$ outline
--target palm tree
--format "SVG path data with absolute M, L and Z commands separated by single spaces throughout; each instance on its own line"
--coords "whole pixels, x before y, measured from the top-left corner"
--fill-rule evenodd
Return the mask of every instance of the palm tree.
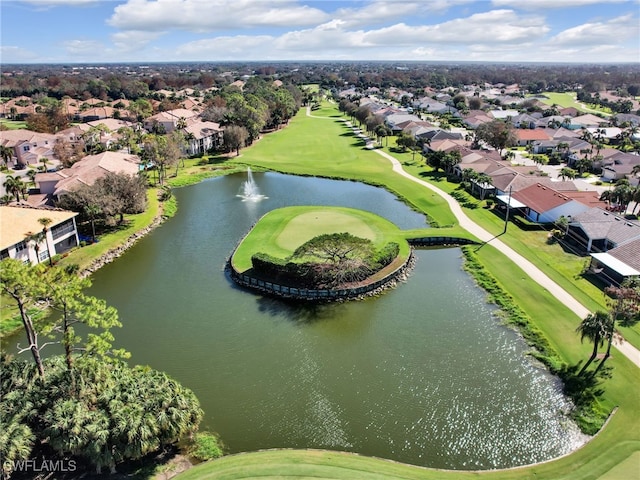
M 4 145 L 0 146 L 0 157 L 4 162 L 7 167 L 9 162 L 13 157 L 14 152 L 12 148 Z
M 41 157 L 40 160 L 41 164 L 42 162 L 42 166 L 41 168 L 42 172 L 46 172 L 47 170 L 47 164 L 49 164 L 51 163 L 48 158 L 44 157 Z
M 46 217 L 42 217 L 38 219 L 38 223 L 43 226 L 43 228 L 42 232 L 44 236 L 49 254 L 49 262 L 51 266 L 53 265 L 51 253 L 50 254 L 51 251 L 49 247 L 49 242 L 47 234 L 48 226 L 53 222 L 51 218 Z
M 25 241 L 32 242 L 36 257 L 36 263 L 40 263 L 39 250 L 40 252 L 40 246 L 43 240 L 45 240 L 46 236 L 42 231 L 34 233 L 30 231 L 25 234 Z
M 593 139 L 593 136 L 591 132 L 585 128 L 583 128 L 579 138 L 589 143 L 592 143 Z
M 605 362 L 611 355 L 610 354 L 617 322 L 623 326 L 628 327 L 635 325 L 640 321 L 640 280 L 631 277 L 626 280 L 618 287 L 611 286 L 606 288 L 605 291 L 612 299 L 611 304 L 611 321 L 607 324 L 608 328 L 606 333 L 607 347 L 606 354 L 596 369 L 596 373 L 602 368 Z
M 23 182 L 19 177 L 14 177 L 8 174 L 3 185 L 7 193 L 16 197 L 16 202 L 20 202 L 20 194 L 24 194 L 25 186 Z
M 34 187 L 36 186 L 35 179 L 37 172 L 37 171 L 33 169 L 29 169 L 26 174 L 29 179 L 31 183 Z
M 478 187 L 480 195 L 480 199 L 484 201 L 488 188 L 492 186 L 492 182 L 493 180 L 488 174 L 484 173 L 479 173 L 475 179 L 473 183 Z
M 89 218 L 90 223 L 92 228 L 92 243 L 96 243 L 95 222 L 97 217 L 101 212 L 100 207 L 94 204 L 89 204 L 84 207 L 85 212 Z
M 580 324 L 575 331 L 580 334 L 581 342 L 586 338 L 592 342 L 593 342 L 593 350 L 591 356 L 583 366 L 578 374 L 579 376 L 584 372 L 597 356 L 598 348 L 604 345 L 604 341 L 610 328 L 611 318 L 610 313 L 603 311 L 598 311 L 593 314 L 589 314 Z
M 563 182 L 567 178 L 571 179 L 571 180 L 576 178 L 577 174 L 577 172 L 573 169 L 566 167 L 562 167 L 559 173 L 560 178 L 562 178 Z
M 2 468 L 3 478 L 9 478 L 10 471 L 5 470 L 12 467 L 16 461 L 29 459 L 35 439 L 35 436 L 29 426 L 14 417 L 7 418 L 3 415 L 0 419 L 0 456 L 3 460 Z

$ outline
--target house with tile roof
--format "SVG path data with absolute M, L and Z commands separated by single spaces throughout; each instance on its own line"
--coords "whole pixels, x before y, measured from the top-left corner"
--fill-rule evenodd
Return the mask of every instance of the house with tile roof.
M 545 131 L 545 129 L 536 128 L 534 129 L 515 129 L 514 132 L 516 136 L 518 146 L 525 146 L 533 144 L 534 142 L 538 142 L 549 141 L 550 139 L 549 135 Z
M 198 115 L 198 113 L 192 110 L 182 109 L 175 109 L 164 112 L 161 112 L 145 119 L 143 123 L 144 127 L 147 131 L 151 131 L 157 126 L 161 126 L 166 133 L 170 133 L 179 127 L 179 122 L 180 124 L 183 120 L 187 125 L 190 120 L 195 120 Z
M 100 178 L 105 176 L 109 173 L 124 173 L 130 175 L 137 175 L 140 170 L 140 158 L 136 155 L 108 151 L 95 155 L 90 155 L 75 163 L 69 168 L 56 171 L 36 174 L 35 181 L 39 188 L 41 194 L 45 194 L 52 198 L 57 198 L 77 188 L 81 185 L 92 185 Z
M 0 259 L 11 258 L 27 263 L 35 264 L 44 262 L 55 255 L 63 253 L 79 244 L 75 218 L 78 213 L 56 209 L 43 209 L 20 206 L 0 206 Z M 43 230 L 43 226 L 37 221 L 42 218 L 47 218 L 52 221 L 47 228 L 45 237 L 38 243 L 34 240 L 29 240 L 27 237 Z
M 593 208 L 572 218 L 565 239 L 574 245 L 590 254 L 591 258 L 589 271 L 608 284 L 618 285 L 628 278 L 640 276 L 640 223 L 636 221 L 631 221 L 612 212 L 599 208 Z
M 595 253 L 591 253 L 591 261 L 589 270 L 608 284 L 619 285 L 629 278 L 640 276 L 640 239 L 636 239 L 623 244 L 606 252 Z
M 112 118 L 116 109 L 110 106 L 101 106 L 99 107 L 95 107 L 80 111 L 77 114 L 78 119 L 82 122 L 89 122 L 103 119 Z
M 463 122 L 468 128 L 475 129 L 484 123 L 490 122 L 494 119 L 481 110 L 477 110 L 475 111 L 471 111 L 463 117 Z
M 596 127 L 605 126 L 610 122 L 607 120 L 592 114 L 585 114 L 575 117 L 571 118 L 571 126 L 577 128 L 581 128 Z
M 568 108 L 563 108 L 558 111 L 560 115 L 565 117 L 569 116 L 570 117 L 574 117 L 578 116 L 581 112 L 575 108 L 573 107 L 566 107 Z
M 602 167 L 602 171 L 601 175 L 604 180 L 611 181 L 615 181 L 626 178 L 631 178 L 633 175 L 633 169 L 638 165 L 640 165 L 640 155 L 617 151 L 617 153 L 608 157 L 606 163 Z
M 44 133 L 39 133 L 24 129 L 0 131 L 0 145 L 13 149 L 14 157 L 11 162 L 17 166 L 36 165 L 43 158 L 50 160 L 54 159 L 53 149 L 56 139 L 55 135 Z
M 537 183 L 512 194 L 512 198 L 524 205 L 521 211 L 530 221 L 538 223 L 552 223 L 556 221 L 561 217 L 572 217 L 591 208 L 589 206 L 574 198 L 567 192 L 560 192 L 540 183 Z M 597 196 L 597 192 L 584 192 L 589 193 Z
M 640 223 L 632 221 L 602 208 L 592 208 L 579 214 L 572 216 L 567 236 L 574 244 L 587 252 L 605 252 L 629 242 L 640 239 Z
M 224 129 L 218 123 L 207 121 L 196 121 L 186 126 L 183 130 L 188 144 L 187 151 L 189 155 L 200 155 L 205 153 L 212 149 L 220 147 L 223 142 Z

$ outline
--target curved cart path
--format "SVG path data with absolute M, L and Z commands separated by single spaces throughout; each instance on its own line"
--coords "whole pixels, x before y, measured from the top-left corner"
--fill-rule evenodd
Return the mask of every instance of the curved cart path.
M 530 277 L 576 314 L 580 319 L 584 319 L 591 312 L 545 274 L 535 265 L 496 237 L 470 219 L 463 211 L 459 203 L 450 195 L 431 184 L 415 177 L 404 170 L 400 162 L 394 157 L 379 149 L 374 149 L 375 152 L 389 160 L 392 164 L 393 171 L 402 176 L 429 189 L 445 199 L 458 221 L 461 227 L 474 235 L 483 242 L 488 242 L 514 262 L 518 266 Z M 619 335 L 614 335 L 614 347 L 623 354 L 638 367 L 640 367 L 640 351 Z M 307 107 L 306 115 L 314 118 L 336 120 L 331 117 L 319 117 L 311 115 L 311 108 Z M 343 120 L 347 125 L 351 126 L 351 122 Z
M 399 161 L 392 156 L 381 150 L 374 150 L 379 154 L 388 159 L 393 164 L 393 171 L 433 191 L 445 199 L 462 227 L 482 241 L 487 242 L 507 256 L 529 276 L 577 315 L 581 319 L 585 318 L 591 312 L 545 274 L 535 265 L 503 242 L 471 220 L 463 211 L 458 202 L 448 194 L 429 183 L 415 177 L 404 170 Z M 640 367 L 640 351 L 619 336 L 614 336 L 614 346 L 637 366 Z

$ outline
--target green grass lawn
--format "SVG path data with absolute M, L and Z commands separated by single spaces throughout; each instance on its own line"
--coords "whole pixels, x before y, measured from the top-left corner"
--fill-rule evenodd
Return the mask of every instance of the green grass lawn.
M 551 106 L 551 105 L 556 104 L 564 108 L 575 108 L 580 111 L 588 113 L 597 113 L 610 114 L 612 113 L 610 109 L 594 105 L 583 104 L 577 101 L 575 92 L 565 92 L 561 93 L 555 92 L 544 92 L 540 95 L 544 95 L 547 99 L 542 98 L 541 101 Z
M 99 241 L 95 243 L 81 248 L 77 248 L 71 251 L 68 256 L 60 260 L 59 264 L 63 266 L 76 263 L 81 271 L 89 267 L 92 262 L 114 248 L 124 243 L 128 237 L 151 224 L 153 220 L 160 212 L 160 203 L 158 200 L 158 189 L 152 188 L 147 191 L 148 206 L 144 213 L 133 215 L 125 215 L 125 222 L 122 228 L 116 230 L 110 233 L 99 236 Z
M 328 478 L 407 479 L 414 478 L 435 479 L 488 477 L 492 479 L 612 479 L 634 471 L 640 449 L 640 418 L 637 401 L 640 396 L 640 370 L 621 354 L 615 352 L 607 364 L 613 367 L 612 378 L 603 383 L 604 393 L 600 401 L 603 408 L 610 410 L 617 406 L 617 410 L 605 428 L 586 445 L 572 454 L 550 462 L 518 469 L 483 472 L 444 472 L 346 453 L 291 450 L 256 452 L 227 457 L 195 467 L 179 476 L 180 480 L 194 478 Z M 255 147 L 245 150 L 238 161 L 255 166 L 290 173 L 355 179 L 376 185 L 383 185 L 418 210 L 426 213 L 440 225 L 452 225 L 443 231 L 454 232 L 458 230 L 453 216 L 444 202 L 422 187 L 393 173 L 387 161 L 373 152 L 364 149 L 362 141 L 354 137 L 343 123 L 334 119 L 340 114 L 329 105 L 312 113 L 325 119 L 313 119 L 298 115 L 287 129 L 260 141 Z M 478 250 L 478 258 L 543 333 L 560 358 L 573 366 L 589 357 L 590 345 L 580 343 L 575 331 L 580 320 L 548 292 L 522 273 L 519 268 L 489 244 Z M 547 245 L 545 232 L 525 232 L 510 224 L 507 234 L 500 238 L 533 262 L 590 309 L 603 305 L 604 299 L 601 291 L 579 275 L 585 259 L 566 253 L 557 245 Z M 391 152 L 409 172 L 449 192 L 458 187 L 424 166 L 418 156 L 406 153 Z M 467 208 L 466 212 L 486 229 L 497 234 L 502 231 L 504 221 L 489 210 L 482 208 Z
M 359 237 L 370 239 L 378 249 L 390 241 L 396 241 L 401 247 L 400 253 L 404 256 L 408 255 L 409 249 L 401 230 L 387 220 L 369 212 L 350 208 L 334 207 L 295 206 L 274 210 L 263 216 L 239 245 L 232 258 L 232 263 L 237 271 L 242 272 L 251 268 L 251 256 L 259 251 L 280 258 L 285 258 L 291 255 L 297 247 L 318 235 L 329 233 L 340 233 L 347 232 Z
M 24 121 L 17 121 L 4 119 L 0 119 L 0 125 L 10 130 L 21 129 L 26 129 L 26 122 Z
M 413 208 L 421 212 L 427 212 L 433 221 L 441 226 L 450 226 L 456 223 L 455 218 L 442 198 L 435 194 L 412 182 L 408 182 L 392 172 L 391 164 L 380 156 L 364 147 L 364 142 L 353 134 L 352 130 L 345 125 L 334 106 L 324 104 L 321 109 L 313 112 L 313 116 L 323 116 L 327 118 L 309 118 L 301 110 L 287 128 L 264 137 L 252 147 L 241 151 L 241 155 L 231 161 L 280 172 L 340 179 L 349 179 L 384 187 L 406 201 Z

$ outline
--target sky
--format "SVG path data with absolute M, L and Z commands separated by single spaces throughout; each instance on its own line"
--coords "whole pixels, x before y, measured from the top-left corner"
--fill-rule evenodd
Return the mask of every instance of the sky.
M 0 0 L 0 64 L 19 63 L 72 63 L 236 61 L 341 61 L 357 60 L 386 61 L 448 61 L 613 63 L 622 62 L 640 63 L 640 0 L 325 0 Z

